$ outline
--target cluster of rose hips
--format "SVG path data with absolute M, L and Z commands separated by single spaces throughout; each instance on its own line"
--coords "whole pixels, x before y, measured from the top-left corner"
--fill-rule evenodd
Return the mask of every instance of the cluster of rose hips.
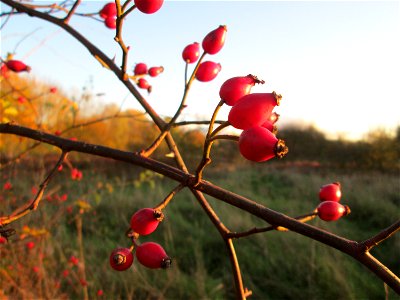
M 106 27 L 111 29 L 115 29 L 116 27 L 117 8 L 115 2 L 109 2 L 103 6 L 103 7 L 99 12 L 100 17 L 104 20 L 104 23 Z M 163 0 L 135 0 L 134 2 L 137 9 L 143 13 L 148 14 L 152 14 L 159 10 L 163 4 Z
M 317 211 L 319 218 L 325 221 L 335 221 L 342 217 L 347 215 L 350 213 L 350 209 L 347 205 L 343 205 L 339 203 L 342 195 L 341 191 L 341 187 L 339 182 L 336 182 L 324 185 L 320 189 L 319 194 L 319 198 L 321 202 L 317 208 Z
M 161 66 L 155 66 L 148 68 L 146 64 L 144 63 L 137 63 L 134 68 L 133 72 L 134 74 L 131 78 L 136 80 L 136 83 L 140 89 L 146 89 L 149 94 L 152 90 L 152 87 L 148 81 L 145 77 L 147 74 L 151 77 L 156 77 L 164 71 L 164 68 Z
M 117 8 L 115 2 L 111 2 L 106 4 L 105 4 L 101 10 L 99 12 L 100 17 L 104 20 L 104 23 L 107 28 L 114 29 L 116 28 L 116 24 Z
M 277 113 L 273 112 L 273 109 L 280 104 L 281 96 L 275 92 L 269 93 L 250 93 L 253 86 L 257 83 L 263 84 L 265 82 L 252 75 L 234 77 L 229 79 L 222 84 L 219 94 L 223 102 L 231 107 L 228 117 L 228 123 L 237 129 L 244 130 L 240 133 L 238 144 L 240 153 L 247 159 L 252 161 L 259 162 L 266 161 L 274 157 L 282 157 L 289 151 L 283 140 L 276 138 L 276 129 L 275 124 L 279 117 Z
M 226 25 L 222 25 L 210 32 L 205 36 L 202 42 L 202 47 L 205 54 L 213 55 L 219 52 L 222 48 L 225 42 L 225 40 L 227 29 Z M 195 74 L 195 78 L 199 81 L 203 82 L 207 82 L 213 80 L 218 74 L 221 70 L 221 65 L 212 61 L 205 61 L 201 62 Z M 194 43 L 187 45 L 184 49 L 182 53 L 182 58 L 187 64 L 191 64 L 197 62 L 200 56 L 200 45 L 198 42 L 194 42 Z
M 247 159 L 258 162 L 265 161 L 275 157 L 282 157 L 289 151 L 283 140 L 276 138 L 276 129 L 275 124 L 279 115 L 272 110 L 280 103 L 281 96 L 274 92 L 270 93 L 258 93 L 250 94 L 251 88 L 257 83 L 263 83 L 265 82 L 252 75 L 236 77 L 231 78 L 224 82 L 220 89 L 220 96 L 222 101 L 227 105 L 232 106 L 228 118 L 229 124 L 238 129 L 243 130 L 239 138 L 239 149 L 241 154 Z M 225 42 L 227 27 L 222 25 L 217 28 L 206 35 L 201 43 L 205 54 L 216 54 L 221 50 Z M 210 61 L 205 61 L 200 63 L 195 71 L 195 77 L 198 81 L 205 82 L 213 80 L 221 70 L 221 64 Z M 195 42 L 186 46 L 182 53 L 183 60 L 188 64 L 198 61 L 200 54 L 200 44 Z
M 112 251 L 109 259 L 111 267 L 115 270 L 120 271 L 127 270 L 133 263 L 134 258 L 133 251 L 135 251 L 136 257 L 140 264 L 151 269 L 166 268 L 170 267 L 172 261 L 168 256 L 162 246 L 154 242 L 145 242 L 138 245 L 137 240 L 140 235 L 148 235 L 155 231 L 161 221 L 163 220 L 164 216 L 161 210 L 150 208 L 142 208 L 132 215 L 130 222 L 129 236 L 132 238 L 133 246 L 129 248 L 117 248 Z

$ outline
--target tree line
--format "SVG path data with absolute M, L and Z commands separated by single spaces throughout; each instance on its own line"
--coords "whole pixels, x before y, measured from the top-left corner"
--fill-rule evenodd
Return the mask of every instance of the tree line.
M 67 95 L 61 91 L 54 92 L 55 88 L 37 79 L 32 79 L 13 74 L 1 82 L 1 91 L 0 118 L 4 121 L 10 121 L 65 137 L 129 151 L 138 151 L 147 147 L 158 134 L 157 128 L 148 119 L 145 113 L 134 110 L 123 110 L 116 104 L 99 104 L 93 95 L 86 89 L 79 95 Z M 284 139 L 289 148 L 289 154 L 281 160 L 274 160 L 278 163 L 334 168 L 360 170 L 375 170 L 389 172 L 398 172 L 400 168 L 400 125 L 393 132 L 381 129 L 370 132 L 361 140 L 354 141 L 343 139 L 329 139 L 323 132 L 312 126 L 299 126 L 290 124 L 278 129 L 278 137 Z M 176 141 L 182 148 L 188 162 L 194 166 L 198 163 L 201 156 L 205 133 L 205 127 L 198 126 L 176 127 L 173 130 L 176 137 Z M 236 142 L 228 141 L 215 141 L 219 145 L 213 148 L 212 156 L 216 157 L 215 164 L 225 168 L 229 165 L 242 165 L 249 163 L 242 158 L 236 148 Z M 0 143 L 1 159 L 2 163 L 14 158 L 31 147 L 33 142 L 10 135 L 5 135 Z M 51 154 L 51 146 L 36 146 L 30 152 L 34 155 L 42 155 L 44 150 Z M 168 154 L 167 147 L 161 146 L 155 154 L 157 159 L 168 160 Z M 78 160 L 87 160 L 92 158 L 77 155 Z

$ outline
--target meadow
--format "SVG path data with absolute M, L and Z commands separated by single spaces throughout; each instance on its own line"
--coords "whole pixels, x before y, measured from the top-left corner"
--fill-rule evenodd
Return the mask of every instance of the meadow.
M 148 270 L 135 261 L 132 268 L 124 272 L 114 272 L 109 265 L 109 254 L 118 246 L 129 246 L 130 241 L 125 235 L 131 215 L 140 208 L 156 206 L 174 186 L 173 182 L 156 174 L 110 161 L 100 161 L 89 167 L 82 166 L 83 176 L 81 181 L 70 180 L 68 171 L 63 170 L 51 183 L 38 210 L 12 225 L 16 232 L 7 244 L 0 244 L 0 299 L 120 299 L 230 299 L 235 297 L 230 264 L 222 239 L 190 192 L 184 189 L 172 201 L 165 211 L 165 219 L 151 236 L 141 237 L 141 241 L 155 241 L 162 245 L 173 260 L 172 268 L 165 270 Z M 316 218 L 309 223 L 353 240 L 361 241 L 375 234 L 398 219 L 400 214 L 400 199 L 398 175 L 374 171 L 364 172 L 341 170 L 334 171 L 316 167 L 270 163 L 233 165 L 206 170 L 206 179 L 232 191 L 253 199 L 272 209 L 294 216 L 312 212 L 319 202 L 318 197 L 319 186 L 338 180 L 342 185 L 343 203 L 350 206 L 352 213 L 336 222 L 325 222 Z M 333 249 L 292 232 L 269 231 L 234 240 L 245 286 L 253 292 L 252 299 L 386 299 L 397 299 L 395 293 L 384 286 L 383 282 L 353 259 Z M 3 192 L 1 214 L 32 196 L 37 179 L 45 175 L 43 166 L 30 170 L 16 166 L 7 172 L 21 179 L 10 190 Z M 268 225 L 245 213 L 213 199 L 208 199 L 227 227 L 237 232 Z M 399 273 L 400 238 L 397 234 L 374 249 L 373 254 L 395 272 Z M 33 179 L 32 172 L 40 176 Z

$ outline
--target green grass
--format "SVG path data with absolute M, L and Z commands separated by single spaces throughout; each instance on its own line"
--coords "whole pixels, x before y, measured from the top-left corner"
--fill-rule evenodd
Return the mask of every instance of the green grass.
M 140 177 L 123 170 L 107 174 L 97 170 L 85 170 L 82 182 L 73 182 L 65 174 L 57 177 L 48 189 L 59 188 L 58 194 L 68 193 L 68 200 L 62 203 L 44 200 L 39 209 L 15 225 L 19 235 L 24 224 L 32 228 L 46 227 L 49 232 L 47 236 L 28 236 L 22 240 L 17 235 L 7 246 L 0 246 L 1 291 L 11 298 L 83 298 L 83 289 L 79 282 L 84 266 L 90 299 L 97 299 L 96 290 L 103 289 L 105 299 L 230 299 L 235 297 L 230 265 L 225 246 L 218 233 L 189 191 L 183 190 L 172 201 L 165 211 L 166 219 L 151 236 L 140 237 L 140 241 L 155 241 L 161 243 L 173 260 L 173 267 L 167 270 L 149 270 L 134 262 L 134 267 L 125 272 L 115 272 L 109 267 L 108 256 L 115 247 L 130 245 L 124 234 L 129 225 L 130 216 L 139 208 L 156 206 L 176 184 L 166 179 L 146 173 Z M 274 231 L 234 240 L 245 286 L 254 292 L 251 299 L 385 299 L 385 292 L 383 282 L 350 257 L 324 245 L 292 232 L 278 232 Z M 206 179 L 259 202 L 268 207 L 292 216 L 311 212 L 319 203 L 317 196 L 320 185 L 338 180 L 342 184 L 343 202 L 351 207 L 353 213 L 337 222 L 328 223 L 315 219 L 309 223 L 350 239 L 361 240 L 368 238 L 397 220 L 400 216 L 398 176 L 381 174 L 341 173 L 330 174 L 322 170 L 301 170 L 262 164 L 242 168 L 230 173 L 211 169 L 206 171 Z M 240 231 L 267 224 L 235 208 L 210 198 L 210 202 L 224 223 L 233 231 Z M 395 236 L 381 244 L 373 253 L 397 274 L 400 273 L 398 261 L 400 249 L 399 238 Z M 15 194 L 17 203 L 3 199 L 2 207 L 16 206 L 21 200 L 19 190 L 28 195 L 33 184 L 29 176 L 22 182 L 17 183 L 6 199 L 11 199 Z M 84 261 L 80 254 L 76 217 L 83 219 L 83 239 Z M 87 201 L 93 208 L 80 215 L 75 204 L 78 199 Z M 72 254 L 81 259 L 79 266 L 73 267 L 67 261 Z M 31 251 L 27 251 L 24 246 L 26 240 L 36 240 L 36 247 Z M 64 209 L 71 204 L 74 208 L 73 214 L 68 214 Z M 40 273 L 32 274 L 32 266 L 40 266 Z M 66 268 L 71 272 L 64 278 L 61 274 Z M 395 299 L 395 293 L 390 290 L 389 299 Z

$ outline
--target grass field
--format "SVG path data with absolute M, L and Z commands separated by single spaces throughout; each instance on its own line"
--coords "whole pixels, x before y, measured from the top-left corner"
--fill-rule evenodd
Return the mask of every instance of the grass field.
M 129 241 L 125 236 L 131 215 L 139 208 L 156 206 L 174 186 L 174 182 L 151 173 L 112 166 L 95 170 L 83 169 L 84 175 L 81 181 L 71 181 L 66 173 L 56 177 L 49 187 L 40 209 L 13 225 L 17 232 L 7 244 L 0 245 L 0 299 L 32 299 L 36 298 L 59 299 L 80 299 L 87 295 L 92 299 L 234 299 L 231 269 L 223 241 L 199 205 L 188 191 L 183 190 L 175 197 L 165 211 L 166 218 L 152 235 L 140 238 L 141 242 L 149 240 L 161 243 L 173 260 L 173 267 L 167 270 L 147 270 L 135 261 L 132 269 L 124 272 L 114 272 L 108 262 L 110 252 L 118 246 L 129 246 Z M 315 218 L 311 224 L 348 238 L 360 241 L 370 237 L 397 220 L 400 215 L 400 195 L 397 174 L 338 172 L 333 173 L 318 169 L 303 169 L 273 164 L 262 164 L 242 167 L 236 170 L 211 170 L 206 172 L 206 179 L 259 202 L 268 207 L 292 216 L 311 212 L 319 203 L 317 195 L 320 186 L 337 180 L 342 184 L 343 202 L 351 207 L 353 213 L 337 222 L 327 223 Z M 385 299 L 385 288 L 383 282 L 361 265 L 344 254 L 295 233 L 272 231 L 237 240 L 235 244 L 246 287 L 253 291 L 252 299 Z M 13 189 L 4 194 L 0 210 L 3 215 L 31 196 L 31 189 L 45 175 L 41 170 L 37 179 L 20 170 L 13 170 L 15 176 L 25 179 L 14 183 Z M 267 224 L 226 204 L 208 199 L 224 223 L 233 231 L 240 231 Z M 400 238 L 396 235 L 375 249 L 372 253 L 396 273 L 400 275 Z M 388 299 L 397 299 L 395 293 L 389 290 Z M 29 241 L 36 243 L 32 249 L 26 248 Z

